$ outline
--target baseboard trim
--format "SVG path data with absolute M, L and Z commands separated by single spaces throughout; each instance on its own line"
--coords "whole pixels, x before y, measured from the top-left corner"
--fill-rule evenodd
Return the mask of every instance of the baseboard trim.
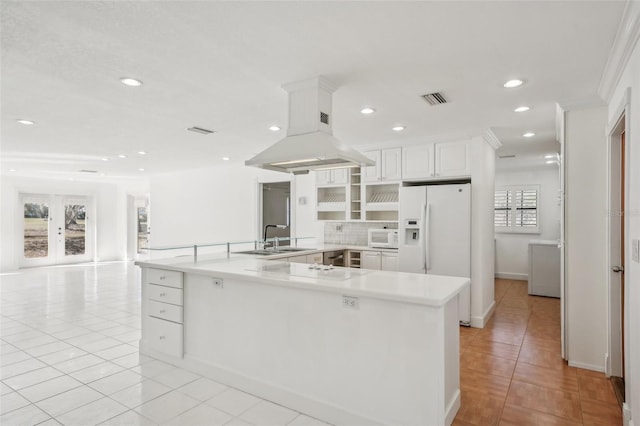
M 598 365 L 593 365 L 579 362 L 569 361 L 568 360 L 568 365 L 571 367 L 579 368 L 605 373 L 605 370 L 604 366 Z
M 484 328 L 484 327 L 494 313 L 496 305 L 495 299 L 487 310 L 486 310 L 482 316 L 472 316 L 471 319 L 470 326 L 474 328 Z
M 445 425 L 450 426 L 455 418 L 458 412 L 461 405 L 461 394 L 459 389 L 456 391 L 454 396 L 447 407 L 445 413 Z
M 634 426 L 634 421 L 633 423 L 631 408 L 630 410 L 629 405 L 625 402 L 622 407 L 623 421 L 623 426 Z
M 503 272 L 497 272 L 494 274 L 495 278 L 504 279 L 517 280 L 528 281 L 528 274 L 515 273 Z

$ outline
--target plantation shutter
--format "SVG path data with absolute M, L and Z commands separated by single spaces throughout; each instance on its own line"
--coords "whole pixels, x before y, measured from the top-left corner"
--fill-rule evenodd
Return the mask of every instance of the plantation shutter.
M 499 190 L 495 191 L 494 210 L 494 225 L 497 227 L 509 227 L 511 224 L 511 216 L 510 212 L 511 208 L 511 194 L 509 190 Z

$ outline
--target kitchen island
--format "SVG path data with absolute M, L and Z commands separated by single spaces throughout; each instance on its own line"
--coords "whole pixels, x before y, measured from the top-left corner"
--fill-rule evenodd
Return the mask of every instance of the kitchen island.
M 459 378 L 459 340 L 457 294 L 469 285 L 470 279 L 345 268 L 315 269 L 309 265 L 233 254 L 194 261 L 178 258 L 137 262 L 142 269 L 142 327 L 141 352 L 204 375 L 218 381 L 337 425 L 405 424 L 410 425 L 442 425 L 451 423 L 460 405 Z

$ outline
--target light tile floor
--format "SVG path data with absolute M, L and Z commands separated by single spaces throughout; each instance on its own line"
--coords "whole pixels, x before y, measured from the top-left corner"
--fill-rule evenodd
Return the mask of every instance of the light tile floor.
M 27 269 L 14 273 L 0 274 L 0 424 L 4 426 L 103 425 L 270 425 L 321 426 L 327 423 L 138 353 L 138 342 L 140 338 L 140 287 L 137 268 L 130 263 L 115 262 L 111 263 Z

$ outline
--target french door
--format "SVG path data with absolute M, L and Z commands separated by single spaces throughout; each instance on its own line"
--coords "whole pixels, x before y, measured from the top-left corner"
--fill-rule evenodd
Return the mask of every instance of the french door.
M 21 266 L 37 266 L 90 261 L 93 257 L 93 247 L 92 204 L 90 198 L 85 196 L 21 194 L 21 206 L 23 210 L 22 229 L 22 247 Z

